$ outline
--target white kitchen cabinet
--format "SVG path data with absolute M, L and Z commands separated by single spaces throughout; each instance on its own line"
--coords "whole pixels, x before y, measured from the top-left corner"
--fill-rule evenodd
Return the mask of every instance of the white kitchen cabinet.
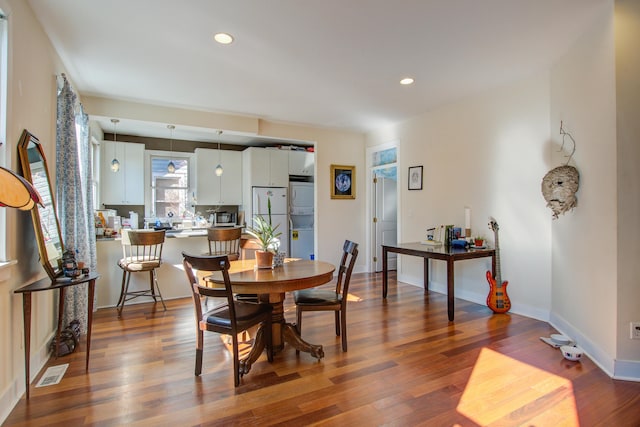
M 301 151 L 289 151 L 289 175 L 308 176 L 314 176 L 314 169 L 315 157 L 313 152 Z
M 144 205 L 144 144 L 123 142 L 102 141 L 100 195 L 101 205 Z M 116 172 L 111 171 L 111 163 L 115 156 L 118 160 L 121 168 Z
M 245 184 L 249 188 L 253 186 L 287 187 L 289 178 L 289 166 L 288 151 L 256 147 L 251 147 L 243 151 L 243 161 Z
M 238 151 L 199 148 L 195 149 L 196 167 L 196 187 L 197 203 L 200 205 L 241 205 L 243 201 L 242 198 L 242 152 Z M 219 178 L 215 173 L 215 168 L 219 163 L 223 168 L 223 173 Z

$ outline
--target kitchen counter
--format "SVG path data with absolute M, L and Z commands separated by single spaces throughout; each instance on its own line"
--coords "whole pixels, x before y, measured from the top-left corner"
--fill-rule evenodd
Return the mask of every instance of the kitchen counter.
M 208 242 L 206 229 L 190 229 L 188 230 L 172 230 L 167 232 L 162 254 L 162 264 L 158 271 L 158 282 L 162 295 L 165 300 L 187 297 L 192 296 L 182 264 L 182 252 L 198 255 L 208 254 Z M 115 307 L 120 294 L 122 279 L 122 271 L 118 266 L 118 261 L 122 258 L 123 254 L 120 237 L 97 239 L 97 256 L 98 262 L 97 271 L 101 276 L 97 283 L 96 290 L 96 308 Z M 130 290 L 145 289 L 149 287 L 149 273 L 136 273 L 131 275 Z M 243 233 L 242 249 L 241 256 L 247 258 L 253 258 L 253 252 L 257 246 L 253 243 L 253 237 Z M 126 304 L 132 304 L 154 301 L 149 297 L 140 297 Z
M 166 238 L 181 238 L 188 237 L 203 236 L 207 236 L 207 228 L 203 229 L 199 229 L 177 230 L 169 230 L 165 233 Z

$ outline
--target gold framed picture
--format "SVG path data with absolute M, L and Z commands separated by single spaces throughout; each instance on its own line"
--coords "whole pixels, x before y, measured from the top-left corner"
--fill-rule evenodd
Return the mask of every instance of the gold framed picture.
M 331 191 L 331 199 L 355 199 L 356 194 L 355 191 L 356 178 L 355 173 L 355 166 L 335 165 L 331 165 L 330 176 L 331 181 L 330 185 Z

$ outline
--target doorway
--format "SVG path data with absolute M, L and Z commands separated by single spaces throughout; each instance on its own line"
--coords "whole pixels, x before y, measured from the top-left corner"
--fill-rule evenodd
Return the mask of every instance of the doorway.
M 382 147 L 372 150 L 370 172 L 372 201 L 371 208 L 371 253 L 373 257 L 372 263 L 375 272 L 382 271 L 382 245 L 393 245 L 397 244 L 398 200 L 397 147 Z M 397 270 L 397 255 L 390 253 L 388 257 L 388 270 Z

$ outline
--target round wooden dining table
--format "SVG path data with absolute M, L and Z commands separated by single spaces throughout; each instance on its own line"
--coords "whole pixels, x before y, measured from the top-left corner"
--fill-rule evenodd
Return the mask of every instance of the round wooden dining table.
M 332 281 L 335 266 L 326 262 L 287 258 L 282 266 L 264 269 L 256 268 L 255 259 L 244 259 L 230 262 L 229 276 L 234 293 L 251 294 L 258 294 L 261 303 L 268 303 L 272 305 L 272 340 L 274 351 L 282 351 L 285 342 L 300 351 L 307 352 L 318 359 L 325 357 L 322 346 L 308 343 L 302 339 L 295 325 L 286 322 L 284 315 L 284 303 L 286 292 L 318 286 Z M 252 365 L 259 357 L 265 346 L 264 333 L 260 327 L 256 333 L 254 343 L 248 355 L 240 363 L 241 374 L 248 373 Z M 223 284 L 222 276 L 219 271 L 203 279 L 218 285 Z

